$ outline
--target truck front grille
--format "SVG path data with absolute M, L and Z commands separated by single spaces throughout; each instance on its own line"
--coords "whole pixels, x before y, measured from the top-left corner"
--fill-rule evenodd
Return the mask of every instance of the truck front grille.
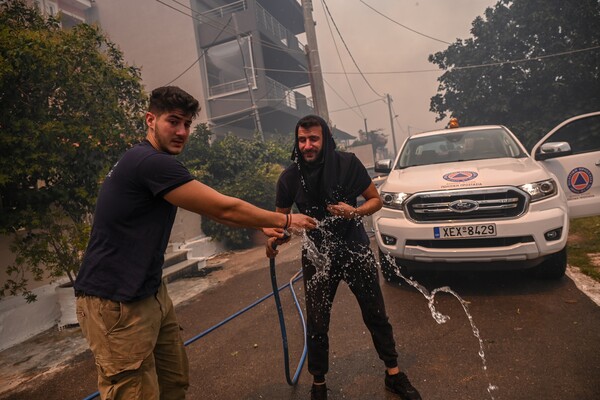
M 498 187 L 493 188 L 454 190 L 417 193 L 409 198 L 405 204 L 405 209 L 409 218 L 417 222 L 430 222 L 501 219 L 518 217 L 526 211 L 529 201 L 526 193 L 514 187 Z
M 406 246 L 418 246 L 426 248 L 439 249 L 478 248 L 501 247 L 512 246 L 512 245 L 535 242 L 533 236 L 527 235 L 527 236 L 495 238 L 483 238 L 461 239 L 437 240 L 406 240 Z

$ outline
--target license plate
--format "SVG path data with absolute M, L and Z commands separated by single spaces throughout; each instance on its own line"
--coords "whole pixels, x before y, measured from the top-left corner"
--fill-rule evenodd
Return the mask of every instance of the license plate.
M 490 224 L 471 225 L 455 226 L 450 226 L 434 227 L 434 238 L 438 239 L 455 238 L 487 237 L 492 236 L 496 236 L 496 225 L 492 223 Z

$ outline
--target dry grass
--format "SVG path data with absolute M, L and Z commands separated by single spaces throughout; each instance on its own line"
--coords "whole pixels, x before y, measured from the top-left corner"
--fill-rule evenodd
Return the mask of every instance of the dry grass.
M 568 262 L 569 264 L 580 268 L 583 273 L 600 282 L 600 216 L 596 216 L 572 220 L 568 242 Z

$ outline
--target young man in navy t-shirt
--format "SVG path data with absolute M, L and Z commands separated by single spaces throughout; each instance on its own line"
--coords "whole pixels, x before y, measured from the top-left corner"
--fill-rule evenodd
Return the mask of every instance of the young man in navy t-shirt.
M 192 120 L 199 114 L 199 102 L 180 88 L 171 86 L 155 89 L 151 94 L 149 108 L 146 114 L 147 133 L 144 141 L 128 150 L 107 175 L 99 193 L 89 245 L 75 283 L 78 321 L 94 355 L 97 367 L 99 391 L 102 399 L 184 399 L 189 383 L 187 358 L 173 306 L 162 278 L 162 264 L 178 206 L 232 226 L 249 227 L 283 227 L 298 230 L 315 228 L 315 220 L 299 213 L 288 216 L 258 208 L 237 198 L 226 196 L 195 180 L 188 171 L 174 156 L 182 151 L 189 137 Z

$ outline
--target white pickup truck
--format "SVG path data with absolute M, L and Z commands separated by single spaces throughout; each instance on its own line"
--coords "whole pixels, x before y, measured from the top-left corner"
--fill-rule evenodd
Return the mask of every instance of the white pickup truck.
M 534 146 L 530 155 L 514 135 L 504 126 L 476 126 L 440 130 L 414 135 L 404 142 L 396 160 L 383 160 L 376 163 L 375 171 L 390 174 L 379 189 L 384 205 L 372 218 L 380 254 L 380 262 L 383 275 L 388 280 L 397 279 L 392 259 L 401 271 L 427 269 L 506 269 L 533 268 L 537 276 L 558 279 L 564 275 L 566 268 L 566 247 L 570 218 L 600 215 L 600 111 L 575 117 L 563 122 L 546 135 Z

